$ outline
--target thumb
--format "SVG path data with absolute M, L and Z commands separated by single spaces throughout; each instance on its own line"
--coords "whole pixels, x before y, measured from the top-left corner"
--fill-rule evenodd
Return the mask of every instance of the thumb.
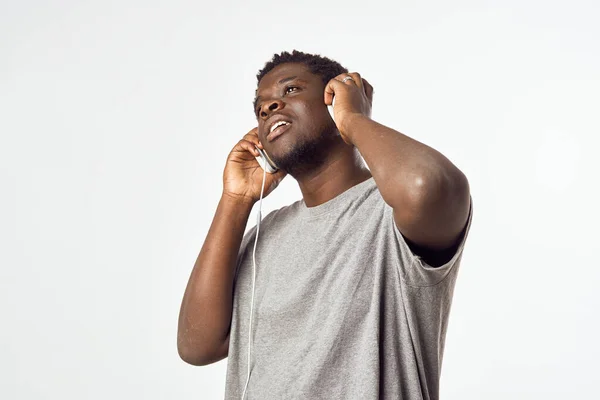
M 324 102 L 327 106 L 332 105 L 333 99 L 335 93 L 337 88 L 340 87 L 337 85 L 343 85 L 343 84 L 334 78 L 329 81 L 325 87 L 324 92 Z

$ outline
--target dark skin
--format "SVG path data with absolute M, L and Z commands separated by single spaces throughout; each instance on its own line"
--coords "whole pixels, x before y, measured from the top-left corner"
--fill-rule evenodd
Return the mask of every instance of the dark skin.
M 306 206 L 311 207 L 327 202 L 348 189 L 372 176 L 384 200 L 393 208 L 396 225 L 415 253 L 432 266 L 442 265 L 452 256 L 466 224 L 470 202 L 468 182 L 462 173 L 439 152 L 399 132 L 370 120 L 373 87 L 357 73 L 343 74 L 325 84 L 302 65 L 290 63 L 277 66 L 262 78 L 257 91 L 259 109 L 257 115 L 258 125 L 237 142 L 228 156 L 223 175 L 223 192 L 212 223 L 192 271 L 182 302 L 178 325 L 178 351 L 182 359 L 193 365 L 206 365 L 227 357 L 233 305 L 233 287 L 237 258 L 247 222 L 254 204 L 259 201 L 264 173 L 255 158 L 259 155 L 254 146 L 264 147 L 278 165 L 287 167 L 274 174 L 266 174 L 264 197 L 272 192 L 288 173 L 298 180 Z M 284 133 L 271 141 L 266 138 L 271 119 L 282 117 L 292 123 Z M 326 108 L 332 101 L 335 93 L 334 122 Z M 294 81 L 279 82 L 295 75 Z M 354 79 L 341 82 L 345 76 L 350 76 Z M 365 167 L 361 154 L 370 168 Z
M 257 114 L 258 128 L 258 137 L 261 145 L 279 166 L 283 164 L 282 160 L 302 143 L 319 143 L 316 149 L 320 154 L 312 157 L 312 163 L 300 167 L 293 165 L 286 171 L 297 180 L 305 202 L 308 207 L 316 206 L 332 199 L 349 188 L 371 177 L 371 173 L 364 165 L 356 148 L 343 141 L 323 101 L 324 85 L 320 77 L 311 73 L 302 64 L 284 64 L 275 68 L 262 78 L 257 91 L 257 99 L 261 109 Z M 275 114 L 282 115 L 292 123 L 289 130 L 271 142 L 266 139 L 271 121 L 268 119 Z M 294 80 L 279 84 L 280 79 L 297 76 Z
M 257 89 L 257 144 L 266 150 L 278 165 L 302 143 L 316 143 L 317 155 L 312 155 L 309 166 L 286 170 L 297 180 L 306 205 L 310 207 L 327 202 L 351 187 L 373 176 L 384 201 L 393 208 L 396 225 L 413 251 L 431 265 L 440 266 L 450 259 L 464 233 L 470 206 L 469 184 L 464 174 L 438 151 L 399 132 L 370 119 L 373 93 L 373 87 L 357 73 L 344 73 L 324 84 L 319 76 L 312 74 L 303 64 L 287 63 L 277 66 L 262 78 Z M 271 141 L 266 139 L 272 116 L 282 115 L 293 124 L 285 133 Z M 327 110 L 335 93 L 334 123 Z M 297 77 L 283 83 L 278 82 L 288 77 Z M 354 79 L 341 82 L 347 75 Z M 363 165 L 361 154 L 370 169 Z

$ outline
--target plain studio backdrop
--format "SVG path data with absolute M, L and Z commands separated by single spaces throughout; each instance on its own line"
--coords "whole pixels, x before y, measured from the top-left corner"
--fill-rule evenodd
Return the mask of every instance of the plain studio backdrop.
M 2 1 L 0 7 L 0 315 L 0 399 L 222 399 L 228 359 L 205 367 L 192 367 L 178 358 L 176 343 L 178 313 L 185 287 L 221 196 L 224 162 L 233 145 L 256 124 L 251 108 L 258 72 L 274 53 L 296 49 L 333 58 L 370 81 L 375 89 L 372 119 L 440 150 L 469 177 L 474 203 L 474 218 L 454 295 L 441 378 L 442 399 L 544 399 L 595 398 L 600 351 L 598 231 L 598 147 L 600 98 L 599 5 L 593 1 L 326 2 L 241 2 L 226 5 L 199 1 Z M 295 179 L 288 177 L 263 203 L 263 214 L 302 198 Z M 256 205 L 246 229 L 255 224 Z

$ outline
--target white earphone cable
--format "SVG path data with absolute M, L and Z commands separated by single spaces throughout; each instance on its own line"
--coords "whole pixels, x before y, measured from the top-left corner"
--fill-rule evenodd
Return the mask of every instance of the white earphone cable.
M 255 256 L 258 237 L 260 225 L 261 217 L 262 205 L 262 201 L 264 190 L 265 183 L 266 179 L 266 159 L 263 158 L 264 163 L 263 168 L 263 179 L 259 203 L 259 208 L 257 216 L 257 227 L 254 246 L 253 253 L 253 273 L 251 305 L 249 325 L 248 350 L 248 374 L 247 379 L 242 396 L 242 400 L 244 399 L 249 381 L 251 368 L 250 362 L 251 362 L 252 328 L 253 311 L 254 297 L 256 274 L 256 261 Z

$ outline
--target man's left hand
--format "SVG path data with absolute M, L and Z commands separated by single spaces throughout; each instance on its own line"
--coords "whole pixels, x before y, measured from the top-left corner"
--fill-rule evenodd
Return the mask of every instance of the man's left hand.
M 342 138 L 348 144 L 353 144 L 345 125 L 354 117 L 359 116 L 365 117 L 370 119 L 371 113 L 373 94 L 373 87 L 366 79 L 362 78 L 359 73 L 355 72 L 341 74 L 330 80 L 326 86 L 324 92 L 324 101 L 327 106 L 331 105 L 335 94 L 335 105 L 333 110 L 334 116 L 334 120 Z

